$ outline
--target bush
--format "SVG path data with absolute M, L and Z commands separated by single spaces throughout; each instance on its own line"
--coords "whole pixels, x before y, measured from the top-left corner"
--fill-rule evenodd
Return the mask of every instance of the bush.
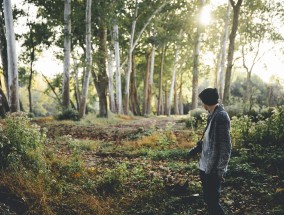
M 206 125 L 207 114 L 205 110 L 203 109 L 197 108 L 189 112 L 190 117 L 186 121 L 186 127 L 189 128 L 195 129 L 201 126 L 201 127 L 205 125 Z
M 58 115 L 56 117 L 57 120 L 69 120 L 78 121 L 80 120 L 78 111 L 71 108 L 70 108 L 63 110 L 62 113 L 61 113 Z
M 15 113 L 8 113 L 5 120 L 6 126 L 1 129 L 0 134 L 0 166 L 3 168 L 18 168 L 23 165 L 31 168 L 35 170 L 38 170 L 45 167 L 44 158 L 44 151 L 43 146 L 46 140 L 46 136 L 45 132 L 41 130 L 39 126 L 31 123 L 26 113 L 20 112 Z

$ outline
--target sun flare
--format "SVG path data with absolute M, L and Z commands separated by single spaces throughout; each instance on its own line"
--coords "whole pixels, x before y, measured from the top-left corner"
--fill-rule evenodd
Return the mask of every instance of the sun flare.
M 200 23 L 203 25 L 209 25 L 211 21 L 212 17 L 211 19 L 211 10 L 210 5 L 206 5 L 202 8 L 200 16 Z

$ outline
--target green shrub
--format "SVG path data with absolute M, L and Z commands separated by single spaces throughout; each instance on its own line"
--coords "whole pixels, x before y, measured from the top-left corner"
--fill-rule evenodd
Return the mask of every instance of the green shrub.
M 0 134 L 0 166 L 3 168 L 17 168 L 23 165 L 31 168 L 35 170 L 38 170 L 45 167 L 44 156 L 44 151 L 43 146 L 46 140 L 46 136 L 45 132 L 41 130 L 39 126 L 31 123 L 26 113 L 20 112 L 15 113 L 8 113 L 5 120 L 6 126 L 1 129 Z
M 107 168 L 104 172 L 103 176 L 98 180 L 97 185 L 97 191 L 101 194 L 105 194 L 103 195 L 109 194 L 113 194 L 118 191 L 121 190 L 122 185 L 126 179 L 129 174 L 126 164 L 118 164 L 112 169 Z
M 247 115 L 240 117 L 232 117 L 231 124 L 231 129 L 232 141 L 234 145 L 239 146 L 243 146 L 247 147 L 249 143 L 256 144 L 262 144 L 269 145 L 278 143 L 282 143 L 284 140 L 284 132 L 283 134 L 284 126 L 284 108 L 282 105 L 281 107 L 277 107 L 272 111 L 272 115 L 268 118 L 264 119 L 259 118 L 256 122 Z
M 68 108 L 64 110 L 63 109 L 62 113 L 61 113 L 58 115 L 56 117 L 57 120 L 69 120 L 78 121 L 80 120 L 78 111 L 71 108 Z

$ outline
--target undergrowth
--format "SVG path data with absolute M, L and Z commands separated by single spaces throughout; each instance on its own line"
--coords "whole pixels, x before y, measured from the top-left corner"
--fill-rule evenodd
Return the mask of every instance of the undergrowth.
M 65 135 L 51 140 L 47 138 L 45 130 L 32 123 L 28 116 L 23 113 L 8 114 L 0 130 L 0 157 L 1 161 L 0 184 L 0 192 L 8 194 L 19 201 L 23 212 L 31 214 L 176 214 L 205 214 L 200 181 L 198 179 L 197 161 L 187 162 L 187 152 L 189 148 L 193 147 L 199 136 L 200 131 L 204 128 L 204 115 L 196 121 L 188 121 L 190 131 L 178 133 L 174 129 L 174 124 L 169 124 L 162 130 L 152 126 L 148 129 L 142 127 L 127 136 L 120 143 L 115 143 L 107 139 L 98 141 L 86 139 L 75 139 L 70 135 Z M 228 190 L 223 194 L 225 208 L 232 214 L 247 214 L 253 210 L 255 215 L 265 210 L 271 214 L 282 214 L 284 194 L 283 179 L 283 148 L 284 108 L 278 107 L 267 117 L 252 118 L 248 116 L 242 116 L 238 118 L 232 118 L 231 131 L 233 150 L 225 185 Z M 109 123 L 121 122 L 122 118 Z M 84 122 L 70 122 L 75 124 L 88 123 Z M 90 153 L 94 157 L 86 157 Z

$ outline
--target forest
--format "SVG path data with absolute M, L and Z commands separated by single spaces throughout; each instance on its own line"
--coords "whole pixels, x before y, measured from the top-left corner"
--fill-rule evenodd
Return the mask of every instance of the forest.
M 272 214 L 279 215 L 284 213 L 284 131 L 284 90 L 283 65 L 284 43 L 284 8 L 282 0 L 222 0 L 216 1 L 200 0 L 17 0 L 0 0 L 0 117 L 0 214 L 155 214 L 202 215 L 208 213 L 203 201 L 202 187 L 198 174 L 198 157 L 188 160 L 188 152 L 200 138 L 206 125 L 207 113 L 198 97 L 199 93 L 207 87 L 218 88 L 220 102 L 228 113 L 231 123 L 232 152 L 225 181 L 222 185 L 221 203 L 227 214 L 248 215 Z

